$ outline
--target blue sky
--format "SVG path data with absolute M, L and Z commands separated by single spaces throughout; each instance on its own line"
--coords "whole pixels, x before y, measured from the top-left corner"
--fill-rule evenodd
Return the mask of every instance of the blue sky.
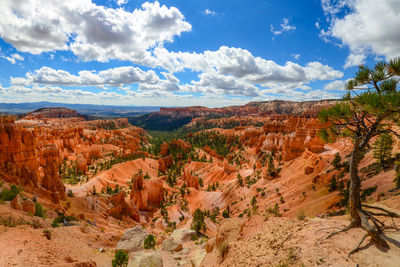
M 12 0 L 1 0 L 0 5 L 0 77 L 0 102 L 33 102 L 42 101 L 95 104 L 126 105 L 177 106 L 201 105 L 210 107 L 243 104 L 248 102 L 281 99 L 299 101 L 341 97 L 344 82 L 352 77 L 360 64 L 372 64 L 379 60 L 386 60 L 400 55 L 400 36 L 397 29 L 400 25 L 400 0 L 327 0 L 293 1 L 247 0 L 203 1 L 173 0 L 165 1 L 109 0 L 102 1 L 80 0 L 62 1 L 28 0 L 18 3 Z

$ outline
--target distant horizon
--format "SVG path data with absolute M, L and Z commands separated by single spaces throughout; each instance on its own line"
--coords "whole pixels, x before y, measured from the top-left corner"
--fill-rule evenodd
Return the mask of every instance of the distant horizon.
M 400 10 L 396 1 L 386 0 L 377 1 L 369 0 L 338 1 L 334 0 L 300 1 L 291 0 L 279 1 L 258 1 L 232 0 L 222 1 L 152 0 L 144 1 L 120 0 L 22 1 L 16 5 L 14 0 L 1 0 L 0 8 L 0 103 L 20 103 L 44 101 L 113 106 L 147 106 L 182 107 L 198 105 L 209 107 L 223 107 L 257 101 L 268 101 L 276 99 L 287 101 L 309 101 L 341 97 L 345 90 L 345 83 L 354 76 L 360 64 L 372 65 L 400 55 L 400 45 L 396 31 L 400 26 Z
M 136 105 L 117 105 L 95 104 L 71 103 L 56 102 L 44 101 L 29 102 L 13 103 L 0 102 L 0 111 L 1 109 L 1 105 L 23 105 L 27 104 L 38 105 L 37 109 L 42 108 L 68 108 L 62 105 L 71 106 L 92 106 L 96 107 L 96 106 L 100 107 L 105 106 L 103 107 L 126 108 L 181 108 L 194 107 L 217 108 L 222 108 L 234 106 L 242 106 L 246 105 L 250 103 L 276 102 L 276 101 L 301 103 L 306 102 L 332 101 L 336 101 L 341 99 L 331 99 L 309 100 L 304 101 L 284 100 L 278 99 L 262 101 L 263 100 L 257 101 L 251 101 L 246 103 L 242 105 L 232 105 L 217 107 L 211 107 L 199 105 L 181 106 L 156 106 L 142 105 L 144 106 Z M 49 106 L 38 107 L 42 104 L 45 105 L 50 104 L 55 106 Z M 61 105 L 57 107 L 56 105 Z

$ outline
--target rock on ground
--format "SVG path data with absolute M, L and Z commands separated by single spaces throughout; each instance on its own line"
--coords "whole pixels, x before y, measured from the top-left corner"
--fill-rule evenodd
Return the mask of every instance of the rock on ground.
M 199 267 L 205 257 L 207 253 L 206 253 L 205 249 L 199 249 L 194 252 L 194 256 L 191 259 L 192 266 L 197 267 Z
M 179 243 L 182 242 L 186 242 L 191 240 L 192 236 L 196 235 L 196 233 L 194 230 L 182 228 L 174 230 L 171 236 L 175 241 Z
M 178 229 L 174 230 L 170 237 L 164 240 L 162 244 L 164 244 L 162 246 L 164 251 L 178 251 L 182 250 L 183 246 L 183 244 L 182 243 L 190 241 L 192 237 L 197 233 L 193 230 L 182 228 L 183 229 Z
M 178 251 L 182 250 L 183 246 L 182 243 L 175 241 L 171 236 L 163 241 L 162 247 L 164 251 Z
M 128 252 L 128 253 L 142 250 L 144 245 L 144 240 L 149 233 L 144 229 L 140 226 L 135 226 L 135 227 L 128 229 L 123 235 L 119 241 L 116 247 L 116 250 L 122 250 Z
M 163 262 L 162 257 L 158 252 L 154 251 L 142 251 L 134 254 L 134 256 L 133 261 L 128 264 L 128 267 L 163 267 Z

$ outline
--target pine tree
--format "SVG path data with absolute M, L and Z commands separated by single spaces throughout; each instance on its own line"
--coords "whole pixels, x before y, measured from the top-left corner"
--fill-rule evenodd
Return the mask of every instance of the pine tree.
M 239 174 L 238 173 L 237 178 L 238 182 L 240 186 L 243 186 L 243 180 L 241 175 Z
M 334 160 L 332 162 L 333 167 L 336 169 L 340 169 L 341 165 L 341 160 L 342 160 L 340 155 L 341 154 L 337 153 L 336 152 Z
M 272 153 L 270 156 L 269 154 L 268 163 L 268 170 L 267 168 L 268 175 L 272 177 L 276 177 L 277 173 L 276 175 L 276 170 L 274 165 Z
M 374 158 L 378 160 L 382 167 L 384 169 L 387 162 L 391 157 L 392 153 L 393 145 L 394 140 L 390 134 L 383 134 L 379 136 L 375 142 L 373 147 L 374 151 L 373 156 L 374 154 Z
M 251 200 L 251 205 L 254 206 L 255 206 L 255 205 L 257 202 L 256 198 L 254 195 Z
M 196 209 L 193 215 L 193 221 L 192 219 L 191 229 L 196 231 L 197 234 L 201 234 L 202 230 L 203 232 L 206 230 L 206 226 L 204 220 L 205 220 L 205 216 L 203 212 L 199 209 Z
M 320 135 L 326 141 L 333 141 L 338 137 L 346 137 L 352 139 L 353 147 L 350 156 L 350 176 L 349 199 L 350 225 L 341 231 L 333 233 L 330 236 L 347 230 L 354 227 L 361 227 L 366 230 L 372 241 L 379 246 L 388 248 L 388 244 L 381 236 L 383 232 L 382 228 L 376 222 L 373 213 L 364 211 L 366 208 L 373 209 L 378 209 L 370 205 L 366 206 L 361 204 L 361 180 L 358 174 L 358 169 L 362 154 L 365 152 L 372 138 L 385 134 L 393 134 L 395 130 L 391 127 L 398 122 L 400 115 L 400 91 L 398 87 L 400 71 L 400 58 L 396 58 L 387 63 L 383 62 L 378 63 L 372 68 L 364 66 L 360 66 L 354 78 L 347 82 L 346 86 L 348 91 L 345 95 L 342 101 L 327 109 L 322 110 L 319 114 L 319 118 L 322 123 L 329 123 L 328 127 L 321 130 Z M 386 216 L 392 216 L 393 214 L 381 208 L 378 212 Z
M 329 188 L 329 192 L 335 191 L 337 188 L 337 182 L 336 177 L 337 176 L 333 175 L 330 181 Z

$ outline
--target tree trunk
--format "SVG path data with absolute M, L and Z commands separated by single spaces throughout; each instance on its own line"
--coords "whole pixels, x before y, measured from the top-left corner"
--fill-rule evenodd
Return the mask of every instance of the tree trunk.
M 358 175 L 358 169 L 360 153 L 359 144 L 358 140 L 355 141 L 350 163 L 350 178 L 349 201 L 349 206 L 351 222 L 351 227 L 357 227 L 361 226 L 361 219 L 359 213 L 361 209 L 361 200 L 360 193 L 361 183 L 360 179 Z

